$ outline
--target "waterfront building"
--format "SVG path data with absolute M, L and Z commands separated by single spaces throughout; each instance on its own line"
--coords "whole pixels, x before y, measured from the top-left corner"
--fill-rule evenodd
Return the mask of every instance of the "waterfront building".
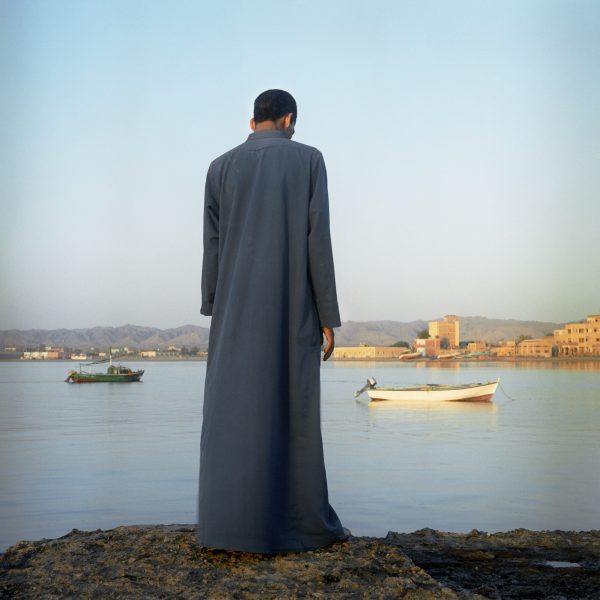
M 424 339 L 420 338 L 416 338 L 413 342 L 415 352 L 419 352 L 420 354 L 429 358 L 436 358 L 440 354 L 441 348 L 441 339 L 436 337 L 431 337 Z
M 48 351 L 24 351 L 21 358 L 24 360 L 46 360 L 48 357 Z
M 181 355 L 181 350 L 173 346 L 171 346 L 166 350 L 160 350 L 160 349 L 156 351 L 156 356 L 159 357 L 180 357 Z
M 467 343 L 467 351 L 470 352 L 484 352 L 488 350 L 488 346 L 486 342 L 482 341 L 476 341 L 472 342 Z
M 558 348 L 556 345 L 554 336 L 546 336 L 541 338 L 523 340 L 517 344 L 517 355 L 525 357 L 540 357 L 549 358 L 558 354 Z
M 491 348 L 492 353 L 499 357 L 514 357 L 516 354 L 516 341 L 506 341 L 497 346 Z
M 335 346 L 332 356 L 335 359 L 397 359 L 403 354 L 410 352 L 409 348 L 393 346 L 374 346 L 362 345 L 360 346 L 348 346 L 350 347 L 339 346 Z
M 429 322 L 429 334 L 431 338 L 447 339 L 449 344 L 449 349 L 458 349 L 460 344 L 459 325 L 459 318 L 455 315 L 446 315 L 443 319 Z
M 156 358 L 157 354 L 157 350 L 150 350 L 148 351 L 140 351 L 139 355 L 143 358 Z
M 589 315 L 586 320 L 578 323 L 570 323 L 565 325 L 563 329 L 554 330 L 554 340 L 559 349 L 560 354 L 566 356 L 600 356 L 600 315 Z

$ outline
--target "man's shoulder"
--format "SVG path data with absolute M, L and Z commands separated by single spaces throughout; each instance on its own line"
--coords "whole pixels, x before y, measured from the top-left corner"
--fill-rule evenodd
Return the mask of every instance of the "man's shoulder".
M 209 169 L 218 168 L 224 164 L 238 152 L 242 149 L 246 142 L 244 142 L 225 152 L 214 159 L 210 162 Z
M 303 152 L 314 155 L 314 156 L 319 157 L 323 155 L 320 150 L 313 146 L 292 140 L 288 140 L 290 147 L 296 149 L 301 152 Z
M 277 144 L 270 145 L 271 148 L 277 148 L 284 151 L 290 151 L 300 153 L 308 157 L 313 161 L 317 162 L 323 158 L 320 150 L 313 146 L 285 138 L 277 139 Z M 219 170 L 230 161 L 235 158 L 238 154 L 247 150 L 252 150 L 252 146 L 246 141 L 234 147 L 215 158 L 209 165 L 209 170 Z

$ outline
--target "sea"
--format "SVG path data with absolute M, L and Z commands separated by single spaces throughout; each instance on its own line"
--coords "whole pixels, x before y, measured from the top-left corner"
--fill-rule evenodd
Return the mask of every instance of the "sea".
M 321 410 L 323 439 L 330 504 L 354 535 L 384 536 L 388 531 L 411 532 L 425 527 L 462 533 L 474 529 L 491 532 L 525 528 L 537 530 L 587 530 L 600 528 L 600 361 L 560 362 L 403 363 L 393 362 L 337 362 L 321 363 Z M 204 379 L 207 365 L 204 361 L 127 362 L 127 367 L 146 369 L 140 383 L 65 384 L 66 373 L 79 365 L 69 361 L 12 361 L 0 363 L 0 552 L 20 540 L 61 537 L 74 528 L 84 530 L 107 529 L 125 524 L 195 523 Z M 353 395 L 372 375 L 380 385 L 483 382 L 500 378 L 500 386 L 491 403 L 365 403 Z

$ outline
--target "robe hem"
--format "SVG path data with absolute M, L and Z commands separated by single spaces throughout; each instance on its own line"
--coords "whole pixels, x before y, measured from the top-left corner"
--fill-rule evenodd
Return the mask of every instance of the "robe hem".
M 199 546 L 208 549 L 216 550 L 235 551 L 264 554 L 274 554 L 290 552 L 304 552 L 324 548 L 332 544 L 347 541 L 350 536 L 344 534 L 310 545 L 293 545 L 277 548 L 260 544 L 253 544 L 252 542 L 244 541 L 239 543 L 235 542 L 230 542 L 218 544 L 213 544 L 201 541 L 197 535 L 196 540 Z

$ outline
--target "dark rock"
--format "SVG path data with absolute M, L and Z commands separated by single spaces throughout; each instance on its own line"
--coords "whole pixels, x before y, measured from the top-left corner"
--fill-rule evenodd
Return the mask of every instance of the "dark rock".
M 442 585 L 415 564 L 395 545 L 380 539 L 354 537 L 319 550 L 301 553 L 284 553 L 274 556 L 206 549 L 197 546 L 192 525 L 121 527 L 107 531 L 98 530 L 89 532 L 74 530 L 61 538 L 39 542 L 19 542 L 0 555 L 0 598 L 39 599 L 62 598 L 195 598 L 204 597 L 217 599 L 322 598 L 404 598 L 418 600 L 479 598 L 472 593 L 456 591 Z
M 457 591 L 462 590 L 480 594 L 492 599 L 532 598 L 567 599 L 600 599 L 600 534 L 598 530 L 574 532 L 556 531 L 532 531 L 520 528 L 509 532 L 487 533 L 475 529 L 468 533 L 439 533 L 423 536 L 423 530 L 408 534 L 389 532 L 384 541 L 396 546 L 439 582 Z M 546 561 L 559 561 L 578 563 L 580 567 L 552 567 Z
M 143 525 L 122 527 L 107 531 L 72 531 L 61 538 L 17 543 L 0 556 L 0 599 L 101 598 L 175 598 L 254 599 L 332 598 L 481 599 L 531 599 L 568 600 L 600 598 L 600 532 L 531 531 L 523 529 L 491 534 L 475 529 L 467 533 L 446 533 L 427 528 L 410 533 L 389 532 L 385 538 L 356 537 L 315 551 L 266 555 L 205 549 L 196 544 L 193 525 Z

